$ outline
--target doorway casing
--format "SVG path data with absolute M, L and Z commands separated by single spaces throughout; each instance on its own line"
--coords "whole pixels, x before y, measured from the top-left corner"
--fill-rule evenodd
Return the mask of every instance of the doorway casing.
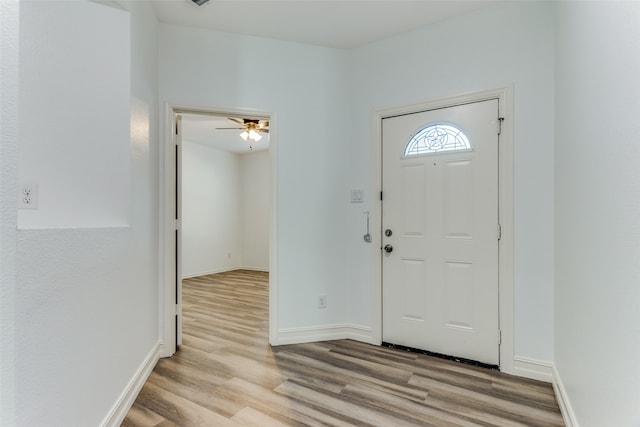
M 269 207 L 269 342 L 273 342 L 277 328 L 277 236 L 277 184 L 277 119 L 275 113 L 249 109 L 238 109 L 195 107 L 166 103 L 164 110 L 164 119 L 160 133 L 163 137 L 159 159 L 160 188 L 159 203 L 160 212 L 159 227 L 159 282 L 160 286 L 159 299 L 159 313 L 160 357 L 169 357 L 174 354 L 176 347 L 176 336 L 177 328 L 175 318 L 178 308 L 176 302 L 176 261 L 177 257 L 176 228 L 182 225 L 175 219 L 177 190 L 176 180 L 175 119 L 177 114 L 193 114 L 235 117 L 253 117 L 269 120 L 269 168 L 270 172 Z
M 500 341 L 500 371 L 515 374 L 514 369 L 514 213 L 513 178 L 513 87 L 507 86 L 497 89 L 471 93 L 405 106 L 375 111 L 373 115 L 372 146 L 372 183 L 371 188 L 380 190 L 382 186 L 382 119 L 390 117 L 494 99 L 499 99 L 499 114 L 502 118 L 499 145 L 498 196 L 499 200 L 498 213 L 502 233 L 499 242 L 499 322 L 501 334 Z M 373 228 L 371 250 L 372 278 L 372 341 L 378 344 L 382 344 L 382 260 L 381 256 L 382 238 L 382 200 L 374 196 L 371 207 Z

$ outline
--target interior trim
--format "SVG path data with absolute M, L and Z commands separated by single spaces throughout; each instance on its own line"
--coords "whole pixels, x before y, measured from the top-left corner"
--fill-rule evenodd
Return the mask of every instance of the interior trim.
M 100 425 L 106 427 L 112 427 L 120 426 L 134 403 L 138 395 L 151 373 L 156 364 L 159 359 L 160 351 L 160 342 L 156 342 L 134 375 L 129 382 L 124 390 Z
M 567 427 L 579 427 L 579 425 L 565 388 L 559 373 L 555 365 L 552 365 L 552 371 L 553 379 L 552 384 L 561 413 L 566 426 Z
M 186 279 L 209 275 L 239 270 L 244 270 L 264 272 L 268 273 L 270 270 L 260 267 L 256 267 L 238 266 L 236 267 L 232 267 L 202 272 L 186 275 L 182 275 L 182 279 Z
M 326 325 L 310 327 L 296 328 L 287 328 L 278 330 L 276 343 L 272 343 L 272 345 L 282 345 L 345 339 L 350 339 L 375 345 L 371 335 L 371 328 L 353 324 L 336 324 L 332 325 Z
M 164 113 L 160 125 L 160 134 L 163 138 L 160 144 L 159 161 L 159 210 L 159 281 L 160 285 L 159 318 L 162 346 L 161 357 L 169 357 L 175 352 L 176 342 L 175 307 L 176 295 L 174 279 L 176 250 L 175 245 L 175 231 L 176 223 L 174 219 L 176 190 L 175 175 L 176 165 L 174 143 L 175 115 L 181 113 L 222 116 L 252 117 L 269 120 L 270 136 L 269 151 L 270 184 L 269 259 L 269 340 L 272 345 L 276 337 L 278 328 L 277 303 L 278 288 L 277 203 L 277 185 L 278 180 L 277 153 L 277 113 L 250 109 L 240 109 L 186 106 L 168 102 L 164 106 Z
M 552 363 L 519 356 L 514 356 L 514 370 L 515 374 L 524 377 L 538 380 L 550 383 L 554 382 L 553 381 Z

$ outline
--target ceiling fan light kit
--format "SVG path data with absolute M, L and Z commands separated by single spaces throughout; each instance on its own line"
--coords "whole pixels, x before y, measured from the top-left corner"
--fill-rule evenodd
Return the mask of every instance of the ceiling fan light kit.
M 249 132 L 249 138 L 250 138 L 255 141 L 259 141 L 262 137 L 259 133 L 252 129 Z
M 250 129 L 249 131 L 245 130 L 240 133 L 240 137 L 244 140 L 250 139 L 257 142 L 261 140 L 262 136 L 255 130 L 254 129 Z
M 263 136 L 259 133 L 268 133 L 269 122 L 265 120 L 247 119 L 235 118 L 229 118 L 229 120 L 233 121 L 243 126 L 242 127 L 234 128 L 215 128 L 219 130 L 232 129 L 236 129 L 241 130 L 240 136 L 244 141 L 251 140 L 257 142 L 261 140 Z

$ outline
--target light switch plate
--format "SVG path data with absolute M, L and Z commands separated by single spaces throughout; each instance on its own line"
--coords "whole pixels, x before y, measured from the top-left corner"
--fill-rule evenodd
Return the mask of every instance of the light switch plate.
M 351 190 L 351 203 L 362 203 L 364 202 L 363 195 L 363 190 Z

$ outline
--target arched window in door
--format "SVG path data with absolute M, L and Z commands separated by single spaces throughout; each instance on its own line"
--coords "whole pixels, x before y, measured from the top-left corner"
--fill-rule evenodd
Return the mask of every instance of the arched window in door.
M 425 126 L 414 134 L 406 145 L 404 151 L 403 156 L 409 156 L 438 153 L 449 151 L 459 151 L 472 149 L 469 140 L 462 130 L 450 124 L 438 123 Z

